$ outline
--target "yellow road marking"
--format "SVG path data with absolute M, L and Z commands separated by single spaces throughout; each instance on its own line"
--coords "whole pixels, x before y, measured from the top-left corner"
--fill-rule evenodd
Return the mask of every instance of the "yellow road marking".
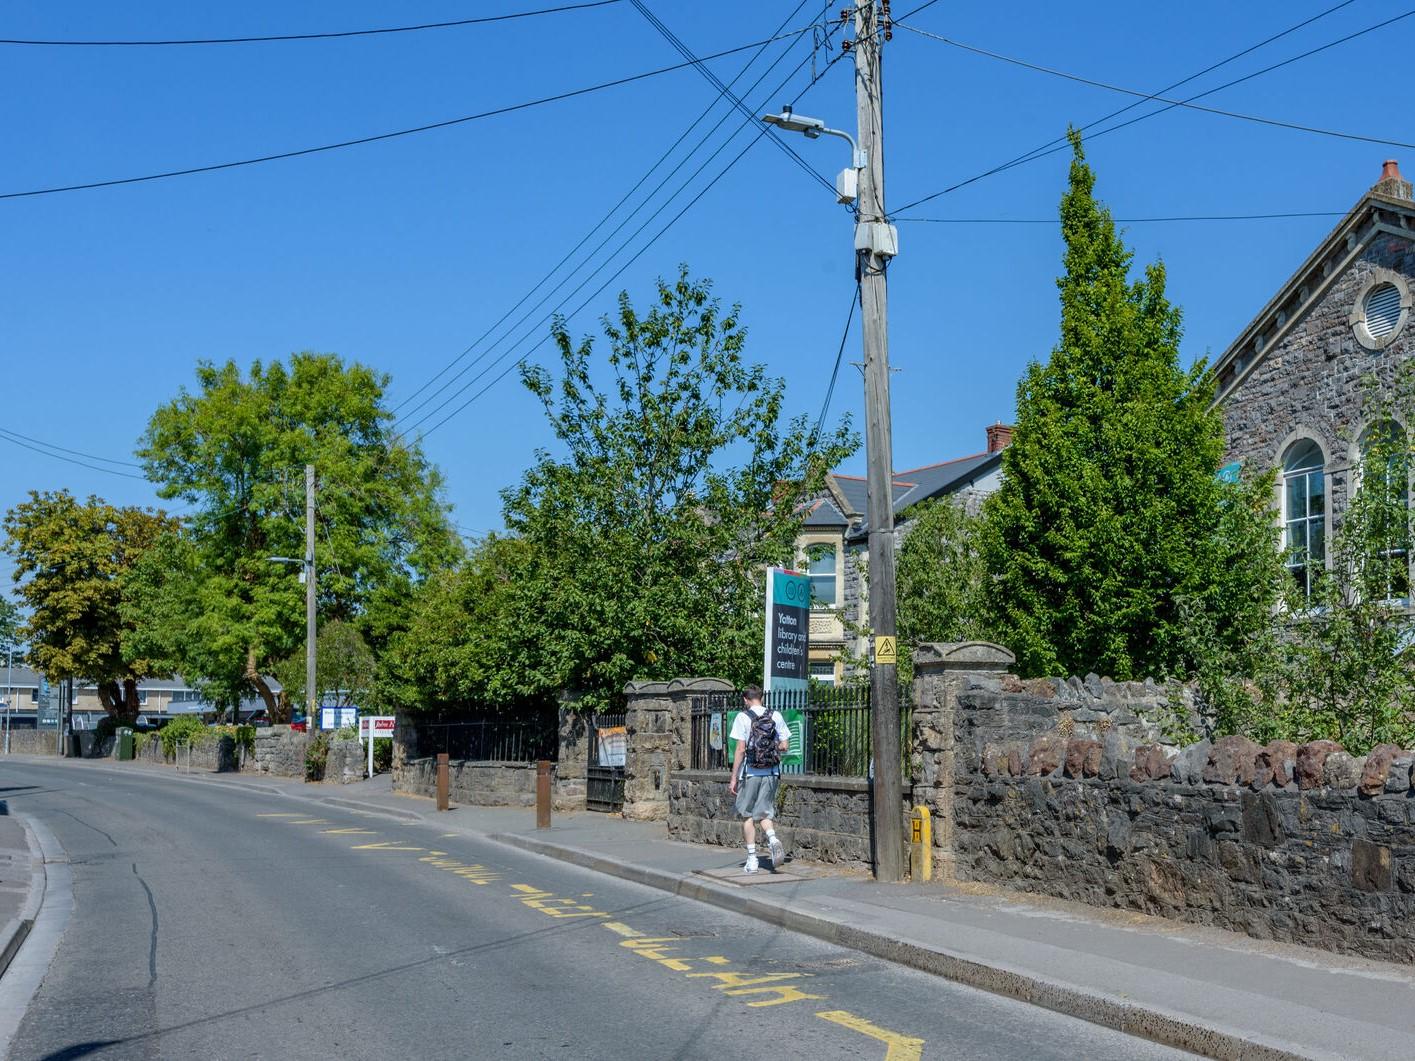
M 441 834 L 441 838 L 449 838 L 458 836 L 460 834 L 454 833 L 444 833 L 446 834 Z
M 285 822 L 285 824 L 294 824 L 298 825 L 313 824 L 329 824 L 327 819 L 311 818 L 309 819 L 303 819 Z
M 333 828 L 335 829 L 322 830 L 322 833 L 334 835 L 377 835 L 376 831 L 351 828 Z
M 886 1044 L 885 1061 L 920 1061 L 925 1040 L 906 1036 L 880 1027 L 862 1018 L 843 1010 L 818 1012 L 815 1016 L 835 1023 Z
M 293 818 L 302 817 L 302 814 L 287 812 L 265 812 L 257 814 L 257 817 L 266 818 Z
M 392 841 L 382 841 L 365 844 L 352 846 L 351 850 L 379 850 L 402 851 L 419 851 L 424 850 L 420 847 L 404 845 L 399 845 Z
M 634 939 L 642 937 L 643 933 L 639 932 L 620 922 L 604 922 L 603 927 L 624 937 Z

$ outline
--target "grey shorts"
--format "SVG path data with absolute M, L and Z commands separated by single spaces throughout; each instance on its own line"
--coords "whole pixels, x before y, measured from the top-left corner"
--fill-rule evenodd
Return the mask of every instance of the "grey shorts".
M 735 809 L 739 817 L 753 819 L 774 818 L 776 796 L 780 780 L 779 775 L 746 775 L 739 779 L 739 786 L 735 802 Z

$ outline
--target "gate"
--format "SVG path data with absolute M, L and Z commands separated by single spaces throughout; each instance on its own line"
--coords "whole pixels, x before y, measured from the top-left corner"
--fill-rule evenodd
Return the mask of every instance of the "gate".
M 625 714 L 597 714 L 590 719 L 586 793 L 586 810 L 615 813 L 622 810 L 624 799 L 624 768 L 627 739 L 625 731 Z

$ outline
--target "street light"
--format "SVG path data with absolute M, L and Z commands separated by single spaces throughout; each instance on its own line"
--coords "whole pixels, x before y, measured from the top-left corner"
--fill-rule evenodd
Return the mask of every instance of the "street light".
M 858 196 L 858 172 L 867 165 L 867 158 L 858 146 L 855 139 L 848 132 L 827 127 L 824 120 L 795 114 L 789 106 L 783 106 L 780 114 L 763 115 L 761 121 L 787 131 L 798 132 L 811 139 L 816 139 L 823 135 L 835 136 L 849 141 L 852 151 L 852 167 L 843 170 L 837 175 L 836 182 L 837 200 L 843 204 L 853 203 Z

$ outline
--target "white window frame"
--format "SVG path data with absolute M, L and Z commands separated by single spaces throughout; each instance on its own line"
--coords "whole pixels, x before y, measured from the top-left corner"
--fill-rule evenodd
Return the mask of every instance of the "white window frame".
M 1314 439 L 1304 437 L 1295 440 L 1283 450 L 1281 484 L 1282 543 L 1286 555 L 1297 544 L 1302 545 L 1304 558 L 1300 563 L 1294 563 L 1290 554 L 1285 556 L 1284 563 L 1291 576 L 1300 583 L 1305 599 L 1311 596 L 1311 572 L 1315 566 L 1325 568 L 1327 560 L 1327 521 L 1329 509 L 1329 493 L 1326 480 L 1326 462 L 1324 450 Z M 1291 511 L 1292 483 L 1300 478 L 1304 483 L 1304 512 L 1295 517 Z M 1309 446 L 1316 459 L 1316 464 L 1309 459 L 1297 462 L 1291 454 L 1301 446 Z M 1321 555 L 1315 563 L 1312 558 L 1311 542 L 1314 527 L 1318 531 L 1321 543 Z M 1321 512 L 1314 515 L 1311 510 L 1311 502 L 1316 496 L 1322 499 Z M 1313 481 L 1320 487 L 1316 492 L 1312 490 Z M 1301 541 L 1296 540 L 1300 531 Z

